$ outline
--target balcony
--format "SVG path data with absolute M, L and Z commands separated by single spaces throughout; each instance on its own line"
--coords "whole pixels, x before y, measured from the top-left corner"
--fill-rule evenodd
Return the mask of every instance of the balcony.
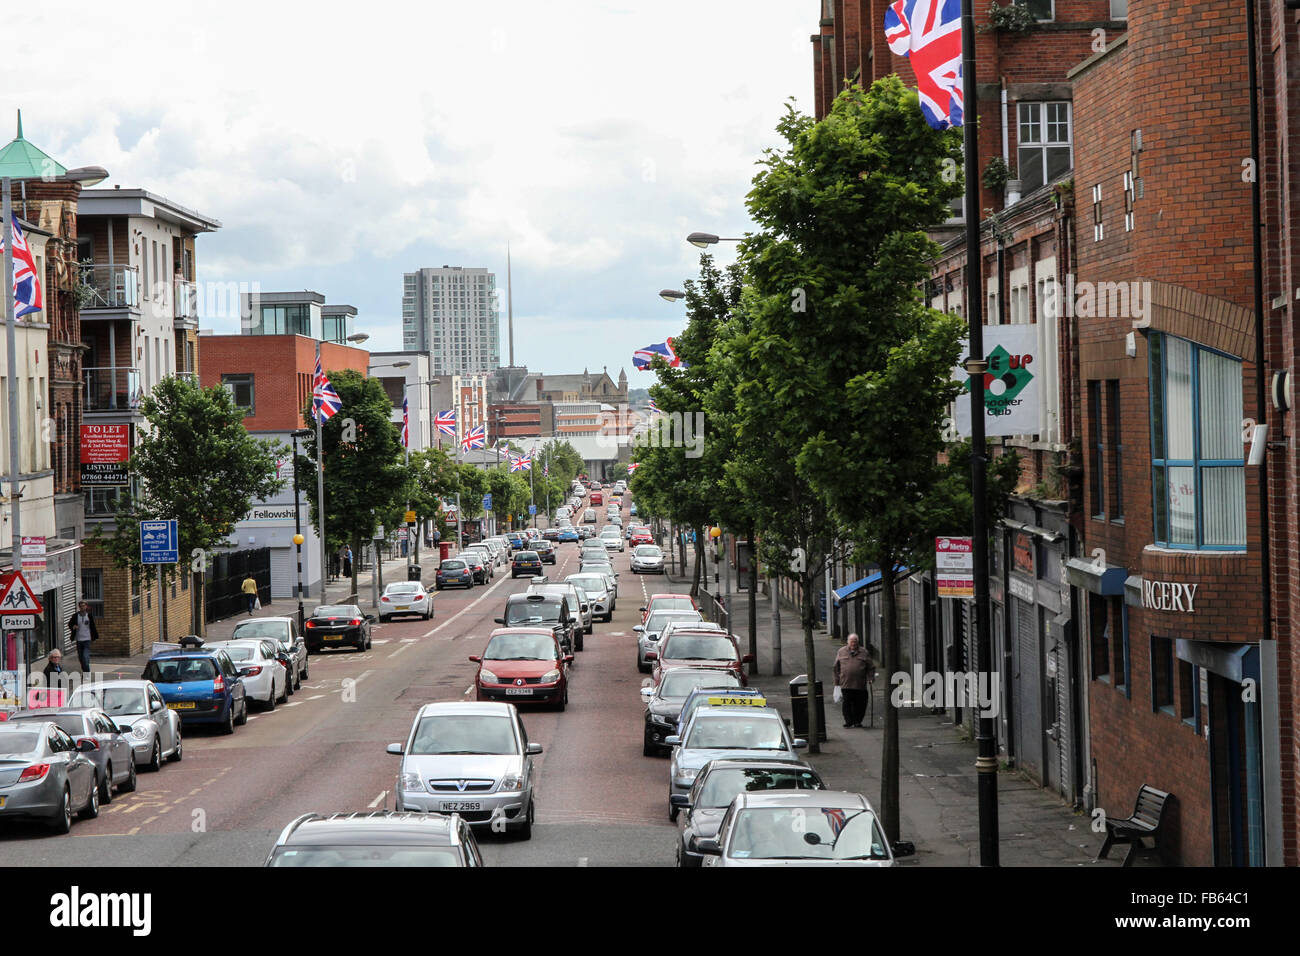
M 177 329 L 188 329 L 197 328 L 198 322 L 198 296 L 196 282 L 179 279 L 174 279 L 173 284 L 174 324 Z
M 87 413 L 98 413 L 113 412 L 129 414 L 137 410 L 143 397 L 138 369 L 125 367 L 111 368 L 83 368 L 85 387 L 83 411 Z
M 138 271 L 132 267 L 121 265 L 97 265 L 82 265 L 80 269 L 80 281 L 77 291 L 79 308 L 83 318 L 114 317 L 109 315 L 96 316 L 96 313 L 105 313 L 131 311 L 138 312 L 140 308 Z

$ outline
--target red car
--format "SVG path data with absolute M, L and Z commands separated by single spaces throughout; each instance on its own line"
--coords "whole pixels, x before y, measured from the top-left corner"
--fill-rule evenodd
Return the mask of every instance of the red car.
M 748 686 L 743 665 L 751 662 L 754 658 L 749 654 L 741 655 L 733 638 L 728 634 L 715 631 L 693 631 L 684 629 L 677 629 L 653 651 L 645 655 L 652 663 L 653 684 L 658 685 L 665 670 L 675 667 L 714 668 L 730 672 L 739 681 L 741 686 Z
M 645 623 L 652 611 L 659 610 L 699 610 L 699 606 L 693 597 L 688 594 L 666 593 L 657 593 L 650 596 L 648 604 L 640 609 L 643 615 L 641 623 Z
M 517 705 L 529 703 L 552 703 L 563 712 L 568 702 L 568 666 L 574 659 L 572 655 L 563 655 L 552 628 L 497 628 L 492 631 L 487 647 L 482 655 L 469 656 L 469 660 L 480 665 L 475 678 L 476 701 L 506 701 Z
M 648 544 L 654 544 L 653 536 L 650 530 L 645 528 L 637 528 L 630 533 L 629 540 L 629 544 L 633 546 Z

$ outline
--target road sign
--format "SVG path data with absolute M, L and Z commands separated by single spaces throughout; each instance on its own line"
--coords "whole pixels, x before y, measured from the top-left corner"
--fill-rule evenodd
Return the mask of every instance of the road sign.
M 18 630 L 29 629 L 34 629 L 36 626 L 36 616 L 28 614 L 8 614 L 3 619 L 3 627 L 6 629 L 14 629 Z
M 0 615 L 27 615 L 44 613 L 41 604 L 21 573 L 17 571 L 9 571 L 0 580 Z
M 23 571 L 34 572 L 44 572 L 46 565 L 46 536 L 23 536 L 21 541 L 22 565 Z
M 407 524 L 411 524 L 417 522 L 417 516 L 415 510 L 409 510 L 405 512 L 404 520 Z
M 537 508 L 535 504 L 530 504 L 528 507 L 528 511 L 529 515 L 536 515 L 537 511 Z
M 492 497 L 491 492 L 483 496 L 482 505 L 484 511 L 492 511 Z
M 141 550 L 141 559 L 143 564 L 173 564 L 179 561 L 178 530 L 178 519 L 161 519 L 159 520 L 145 520 L 140 522 Z

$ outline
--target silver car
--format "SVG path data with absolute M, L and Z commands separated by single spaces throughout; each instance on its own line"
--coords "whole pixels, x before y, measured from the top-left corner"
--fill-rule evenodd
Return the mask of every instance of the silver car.
M 688 849 L 704 855 L 704 866 L 847 866 L 894 867 L 896 858 L 868 801 L 861 794 L 826 790 L 769 791 L 737 794 L 725 814 L 715 839 L 692 836 Z M 900 844 L 899 855 L 911 855 L 905 852 Z
M 136 764 L 152 771 L 160 770 L 164 757 L 177 761 L 182 759 L 183 751 L 180 716 L 168 707 L 153 681 L 136 679 L 108 681 L 84 685 L 73 693 L 67 703 L 68 708 L 98 707 L 120 727 L 129 728 Z
M 538 583 L 530 584 L 525 593 L 552 594 L 567 597 L 571 609 L 577 609 L 575 615 L 579 622 L 578 630 L 583 634 L 591 634 L 593 630 L 593 614 L 590 603 L 574 584 L 567 582 L 561 583 Z M 575 644 L 575 650 L 583 650 L 580 638 Z
M 670 763 L 670 818 L 675 821 L 680 809 L 671 799 L 674 794 L 685 795 L 689 792 L 700 769 L 711 760 L 720 758 L 747 757 L 797 761 L 801 759 L 797 751 L 807 746 L 805 740 L 792 738 L 777 710 L 764 706 L 706 706 L 697 709 L 687 725 L 680 733 L 666 737 L 664 743 L 673 747 Z
M 99 815 L 99 790 L 95 766 L 86 754 L 94 746 L 88 739 L 79 745 L 53 721 L 0 722 L 0 818 L 36 818 L 44 820 L 57 832 L 66 833 L 71 829 L 73 812 L 79 812 L 82 819 L 91 819 Z
M 289 653 L 296 666 L 292 690 L 301 687 L 301 682 L 308 679 L 309 665 L 309 657 L 307 644 L 299 632 L 296 617 L 263 617 L 238 623 L 232 634 L 231 640 L 250 638 L 267 638 L 278 641 Z
M 131 792 L 136 789 L 137 779 L 134 754 L 130 739 L 103 711 L 97 708 L 71 709 L 65 708 L 49 709 L 44 708 L 33 711 L 22 711 L 9 717 L 9 723 L 54 722 L 80 745 L 83 740 L 94 741 L 94 748 L 84 752 L 95 766 L 100 804 L 111 804 L 115 788 L 119 792 Z
M 607 526 L 601 533 L 600 538 L 607 551 L 614 550 L 621 552 L 625 551 L 625 542 L 621 535 L 621 531 L 616 527 Z
M 206 644 L 204 649 L 219 649 L 225 651 L 238 670 L 248 699 L 260 703 L 265 710 L 274 710 L 278 701 L 287 701 L 289 677 L 276 654 L 274 642 L 267 640 L 242 639 Z
M 565 581 L 585 592 L 593 617 L 607 622 L 611 621 L 615 605 L 615 596 L 611 585 L 613 580 L 604 574 L 596 572 L 580 572 L 566 577 Z
M 638 573 L 664 573 L 664 555 L 662 549 L 655 545 L 638 545 L 633 550 L 631 558 L 631 571 Z
M 635 625 L 633 631 L 638 634 L 636 663 L 639 672 L 648 673 L 652 668 L 646 654 L 657 649 L 661 633 L 666 625 L 671 621 L 684 621 L 699 622 L 703 620 L 702 614 L 698 611 L 682 609 L 655 611 L 648 616 L 644 624 Z
M 543 752 L 540 744 L 530 743 L 515 705 L 495 702 L 442 702 L 423 705 L 416 716 L 406 743 L 389 744 L 388 752 L 403 757 L 395 785 L 397 809 L 458 814 L 473 826 L 504 826 L 529 840 L 535 815 L 533 757 Z
M 419 581 L 392 582 L 385 587 L 378 616 L 380 623 L 385 623 L 397 615 L 418 615 L 425 620 L 432 618 L 434 613 L 433 594 Z

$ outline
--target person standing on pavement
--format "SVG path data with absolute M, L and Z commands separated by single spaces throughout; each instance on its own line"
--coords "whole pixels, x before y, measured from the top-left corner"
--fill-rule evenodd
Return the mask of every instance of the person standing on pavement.
M 875 676 L 875 667 L 870 657 L 861 645 L 859 635 L 852 633 L 848 635 L 846 645 L 838 650 L 833 667 L 834 685 L 841 688 L 844 727 L 862 727 L 862 721 L 866 714 L 869 687 Z
M 343 555 L 343 578 L 352 578 L 353 554 L 351 549 L 348 545 L 344 550 Z
M 91 668 L 90 659 L 91 643 L 98 638 L 97 630 L 87 602 L 81 601 L 78 605 L 78 610 L 69 618 L 67 625 L 70 635 L 75 642 L 82 671 L 89 673 Z
M 257 582 L 251 574 L 242 581 L 241 590 L 247 599 L 248 616 L 253 616 L 256 603 L 258 600 L 258 589 Z

